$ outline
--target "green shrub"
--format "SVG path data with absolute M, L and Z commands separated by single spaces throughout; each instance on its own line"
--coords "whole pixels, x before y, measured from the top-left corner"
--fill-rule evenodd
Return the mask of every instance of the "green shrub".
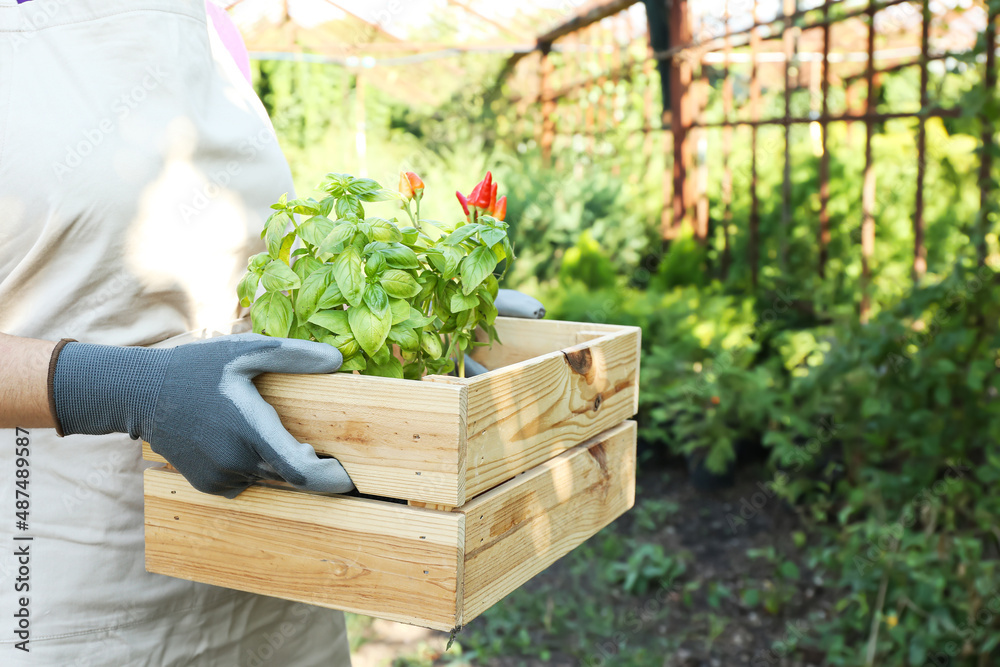
M 841 329 L 838 343 L 822 364 L 794 381 L 793 392 L 801 418 L 796 426 L 772 437 L 774 464 L 790 469 L 798 462 L 823 461 L 834 474 L 826 479 L 792 473 L 778 492 L 801 505 L 814 530 L 827 538 L 809 554 L 811 563 L 841 594 L 833 619 L 816 623 L 815 641 L 832 665 L 857 665 L 864 651 L 837 648 L 846 636 L 850 647 L 871 639 L 880 665 L 981 665 L 1000 640 L 1000 573 L 998 569 L 1000 450 L 996 447 L 1000 434 L 1000 284 L 992 269 L 960 267 L 944 281 L 917 289 L 868 325 Z

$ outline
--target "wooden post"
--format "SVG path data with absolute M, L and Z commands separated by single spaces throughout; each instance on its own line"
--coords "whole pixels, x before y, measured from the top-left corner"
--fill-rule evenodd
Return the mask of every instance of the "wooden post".
M 829 50 L 830 46 L 830 26 L 829 15 L 830 1 L 823 4 L 822 51 L 821 114 L 820 118 L 821 140 L 821 152 L 819 169 L 820 191 L 819 237 L 819 274 L 821 278 L 825 277 L 825 271 L 830 237 L 828 204 L 829 200 L 829 169 L 828 132 L 827 119 L 829 115 L 828 101 L 830 78 Z
M 543 163 L 546 168 L 551 167 L 552 149 L 555 134 L 554 117 L 555 106 L 556 102 L 552 94 L 551 78 L 553 71 L 553 66 L 550 56 L 551 43 L 543 47 L 540 53 L 540 90 L 542 122 L 540 145 Z
M 985 236 L 989 231 L 989 213 L 997 208 L 990 201 L 992 159 L 996 146 L 993 122 L 989 114 L 984 113 L 980 116 L 982 127 L 981 141 L 983 146 L 979 177 L 980 193 L 980 228 L 977 240 L 977 257 L 980 265 L 985 264 L 986 254 Z M 996 94 L 997 76 L 995 59 L 997 11 L 993 10 L 988 13 L 988 22 L 986 30 L 986 54 L 984 80 L 984 86 L 990 99 L 994 98 Z
M 708 131 L 704 127 L 694 131 L 694 138 L 693 142 L 696 161 L 695 167 L 696 187 L 695 220 L 695 236 L 698 241 L 703 244 L 707 243 L 711 233 L 709 215 L 709 204 L 707 191 L 708 173 L 707 147 Z M 703 78 L 700 70 L 696 88 L 695 115 L 696 121 L 701 119 L 708 102 L 709 84 L 707 78 Z
M 691 93 L 692 69 L 686 53 L 682 51 L 673 59 L 670 74 L 671 125 L 673 138 L 673 213 L 669 229 L 664 230 L 664 238 L 668 240 L 676 237 L 681 225 L 689 218 L 693 197 L 693 181 L 687 178 L 687 173 L 691 166 L 691 155 L 688 138 L 688 132 L 693 120 Z M 688 9 L 687 0 L 671 0 L 669 29 L 671 46 L 675 48 L 691 43 L 691 32 L 688 17 Z
M 865 158 L 862 199 L 861 257 L 862 263 L 862 297 L 860 309 L 860 322 L 867 323 L 870 310 L 870 296 L 869 291 L 871 276 L 871 268 L 870 263 L 874 248 L 875 230 L 874 212 L 876 188 L 875 174 L 872 162 L 872 142 L 874 127 L 872 116 L 876 109 L 877 92 L 875 84 L 874 63 L 875 22 L 876 7 L 875 0 L 869 0 L 868 13 L 869 21 L 867 39 L 867 65 L 866 78 L 867 82 Z
M 722 155 L 723 169 L 722 186 L 723 216 L 723 240 L 722 277 L 726 279 L 731 261 L 731 245 L 729 228 L 732 221 L 732 174 L 730 162 L 733 128 L 728 124 L 723 127 L 722 133 Z M 730 59 L 732 49 L 730 35 L 731 31 L 729 7 L 729 0 L 726 0 L 724 12 L 725 35 L 724 40 L 724 64 L 722 86 L 722 98 L 724 122 L 728 123 L 732 120 L 733 86 L 730 76 Z
M 646 130 L 643 146 L 643 157 L 644 171 L 648 171 L 651 162 L 654 143 L 655 128 L 662 125 L 662 117 L 658 118 L 654 111 L 653 88 L 652 83 L 655 71 L 655 59 L 652 41 L 647 22 L 647 56 L 643 63 L 642 70 L 645 83 L 643 94 L 644 126 Z
M 854 80 L 850 79 L 844 79 L 845 97 L 846 114 L 853 114 L 855 107 L 855 95 Z M 845 125 L 846 137 L 846 142 L 849 149 L 852 148 L 853 140 L 853 122 L 848 121 Z
M 750 34 L 750 56 L 751 60 L 750 93 L 751 137 L 751 208 L 749 222 L 748 257 L 750 265 L 752 286 L 756 287 L 758 283 L 759 261 L 759 212 L 757 160 L 758 126 L 760 107 L 760 82 L 758 76 L 758 64 L 757 59 L 759 50 L 760 36 L 758 29 L 754 28 Z M 756 25 L 758 13 L 758 1 L 754 0 L 752 20 Z
M 779 265 L 783 272 L 787 267 L 788 242 L 791 226 L 791 123 L 787 122 L 791 115 L 791 95 L 792 89 L 791 72 L 795 49 L 795 30 L 792 26 L 792 17 L 796 10 L 796 0 L 783 0 L 783 12 L 785 19 L 783 26 L 784 76 L 784 116 L 786 121 L 784 128 L 784 162 L 782 186 L 782 210 L 779 255 Z
M 924 190 L 926 159 L 926 119 L 922 114 L 918 119 L 918 127 L 917 148 L 918 156 L 915 210 L 913 223 L 914 237 L 914 253 L 912 269 L 912 280 L 916 285 L 926 272 L 926 249 L 924 245 Z M 921 113 L 925 111 L 928 105 L 928 61 L 929 33 L 931 17 L 928 0 L 922 0 L 922 20 L 920 70 L 920 91 Z

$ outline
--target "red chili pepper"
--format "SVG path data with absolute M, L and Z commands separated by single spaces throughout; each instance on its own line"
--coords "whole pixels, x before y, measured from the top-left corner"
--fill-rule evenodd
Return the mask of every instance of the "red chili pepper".
M 480 192 L 482 188 L 482 181 L 474 187 L 472 191 L 468 197 L 468 203 L 473 206 L 478 206 L 479 202 Z
M 456 191 L 456 195 L 461 205 L 466 216 L 468 217 L 470 213 L 469 206 L 469 201 L 460 191 Z
M 490 171 L 488 171 L 482 183 L 482 189 L 480 190 L 479 201 L 479 207 L 490 211 L 493 190 L 492 175 Z
M 495 210 L 493 214 L 496 219 L 503 221 L 505 217 L 507 201 L 506 196 L 501 196 L 496 202 Z
M 495 211 L 497 202 L 497 198 L 498 184 L 493 182 L 490 197 L 490 203 L 488 209 L 491 215 L 495 215 Z

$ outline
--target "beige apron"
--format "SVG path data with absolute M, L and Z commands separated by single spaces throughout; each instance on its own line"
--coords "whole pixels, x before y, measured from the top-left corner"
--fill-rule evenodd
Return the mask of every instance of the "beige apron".
M 249 255 L 261 249 L 259 231 L 270 204 L 293 185 L 264 109 L 205 19 L 203 0 L 35 0 L 19 6 L 12 0 L 0 0 L 0 331 L 27 337 L 125 345 L 168 345 L 197 336 L 200 329 L 228 331 L 238 314 L 234 291 Z M 141 456 L 139 443 L 124 435 L 56 437 L 52 430 L 31 431 L 28 530 L 15 528 L 14 430 L 0 430 L 0 665 L 123 667 L 136 665 L 218 667 L 275 665 L 298 667 L 350 665 L 343 614 L 148 573 L 144 571 Z M 19 575 L 15 536 L 31 536 L 27 593 L 14 591 Z M 29 597 L 30 653 L 17 649 L 16 618 L 20 596 Z

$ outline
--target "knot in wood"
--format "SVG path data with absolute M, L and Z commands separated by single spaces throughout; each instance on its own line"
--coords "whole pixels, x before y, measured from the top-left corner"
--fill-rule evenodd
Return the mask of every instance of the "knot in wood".
M 586 377 L 591 373 L 593 366 L 592 352 L 588 347 L 583 349 L 564 352 L 564 355 L 568 364 L 575 373 L 582 375 Z

